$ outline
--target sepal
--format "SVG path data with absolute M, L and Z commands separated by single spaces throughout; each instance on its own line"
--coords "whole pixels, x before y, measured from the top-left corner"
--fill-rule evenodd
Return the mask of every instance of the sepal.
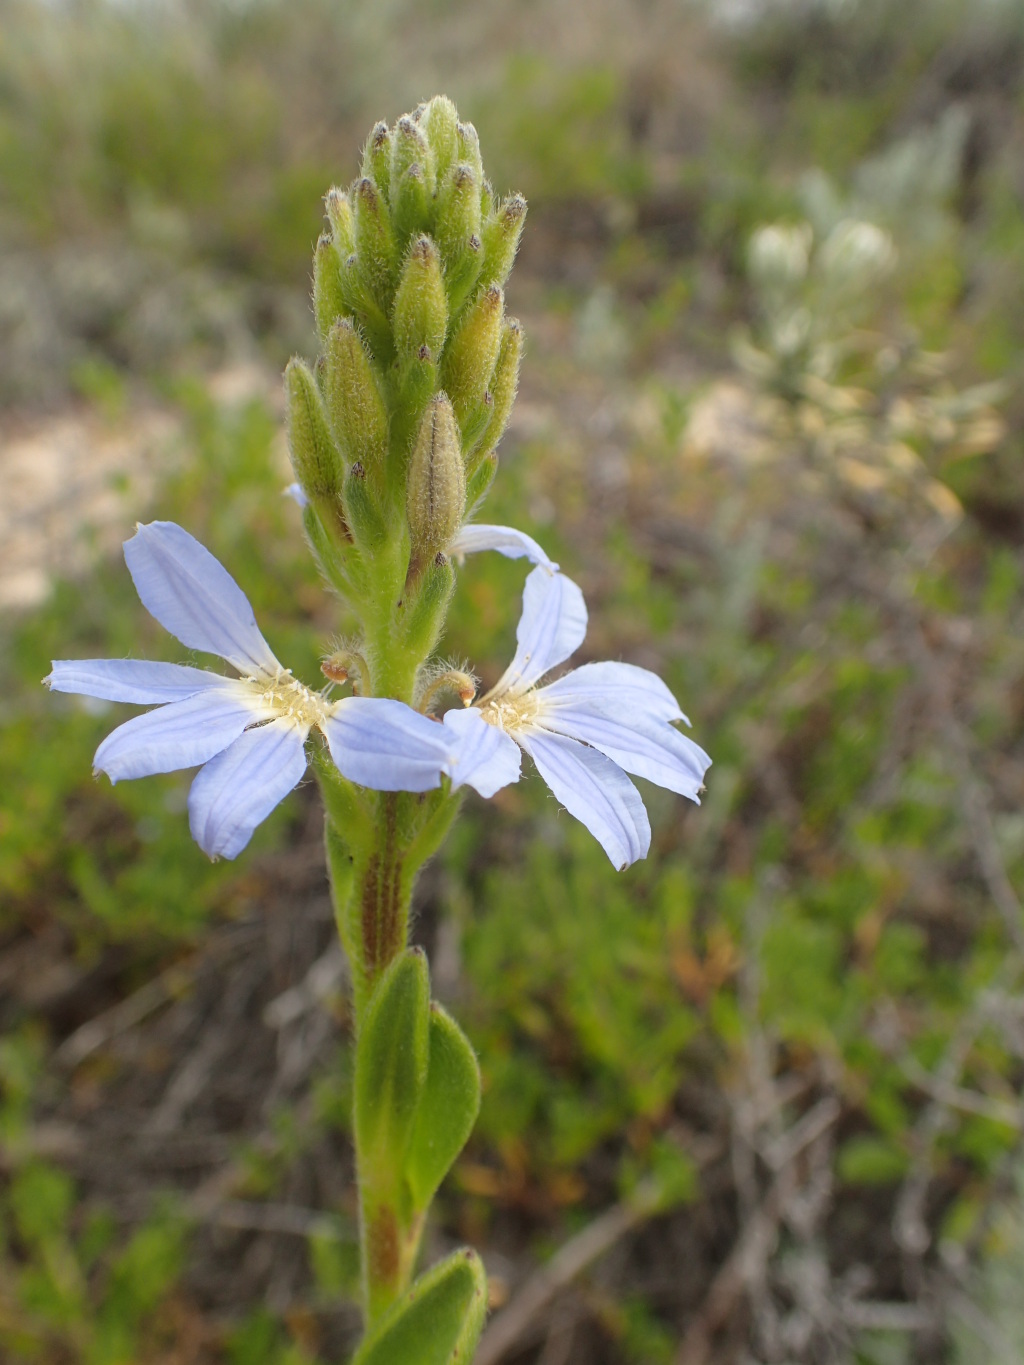
M 385 1315 L 360 1346 L 352 1360 L 352 1365 L 469 1365 L 483 1326 L 487 1304 L 486 1275 L 480 1258 L 471 1250 L 463 1249 L 453 1254 L 419 1278 Z

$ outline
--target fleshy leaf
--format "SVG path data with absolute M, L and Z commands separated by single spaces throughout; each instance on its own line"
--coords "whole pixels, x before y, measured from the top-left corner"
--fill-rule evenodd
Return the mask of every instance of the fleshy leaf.
M 429 1055 L 427 1074 L 406 1159 L 405 1172 L 414 1208 L 425 1210 L 471 1133 L 480 1107 L 480 1071 L 472 1046 L 453 1019 L 436 1002 L 430 1006 Z
M 429 977 L 425 955 L 419 949 L 409 949 L 395 960 L 382 975 L 373 992 L 357 1041 L 354 1086 L 354 1124 L 357 1150 L 362 1158 L 361 1180 L 379 1188 L 396 1187 L 427 1075 L 430 1015 Z
M 399 1300 L 360 1347 L 352 1361 L 352 1365 L 468 1365 L 480 1334 L 486 1310 L 486 1278 L 481 1259 L 471 1250 L 464 1249 L 454 1253 L 418 1279 Z

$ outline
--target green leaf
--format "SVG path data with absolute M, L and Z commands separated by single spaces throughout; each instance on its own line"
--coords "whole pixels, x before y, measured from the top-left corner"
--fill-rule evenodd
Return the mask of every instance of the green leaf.
M 474 1051 L 459 1027 L 443 1008 L 433 1002 L 431 1006 L 428 1071 L 406 1159 L 405 1172 L 414 1208 L 425 1211 L 441 1182 L 465 1144 L 475 1123 L 480 1108 L 480 1071 Z
M 357 1351 L 351 1365 L 455 1365 L 470 1361 L 480 1333 L 486 1311 L 486 1278 L 480 1258 L 469 1249 L 457 1252 L 419 1278 L 395 1305 Z
M 396 1187 L 427 1076 L 430 1013 L 429 978 L 426 957 L 420 949 L 410 949 L 397 958 L 382 975 L 371 997 L 357 1042 L 354 1087 L 354 1130 L 362 1164 L 361 1177 L 377 1187 Z

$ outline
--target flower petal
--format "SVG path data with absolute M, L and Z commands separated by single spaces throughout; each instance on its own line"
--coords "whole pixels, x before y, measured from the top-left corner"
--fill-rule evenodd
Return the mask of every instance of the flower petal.
M 291 499 L 303 510 L 309 505 L 309 499 L 299 482 L 292 482 L 282 490 L 282 495 Z
M 273 713 L 243 689 L 245 684 L 236 683 L 234 690 L 207 691 L 135 717 L 117 728 L 101 743 L 94 756 L 94 770 L 105 771 L 113 782 L 191 767 L 204 763 L 230 745 L 248 725 Z
M 380 698 L 346 697 L 336 702 L 334 712 L 323 725 L 333 760 L 344 776 L 362 786 L 383 791 L 424 791 L 439 786 L 442 772 L 447 772 L 456 755 L 457 745 L 450 731 L 399 701 Z
M 533 760 L 549 788 L 570 813 L 582 822 L 600 843 L 616 868 L 620 871 L 648 853 L 651 835 L 649 820 L 639 792 L 616 764 L 598 752 L 563 736 L 547 733 L 532 728 L 520 733 L 519 743 Z
M 607 661 L 585 664 L 567 673 L 544 688 L 545 701 L 599 707 L 614 706 L 614 714 L 641 712 L 657 720 L 690 722 L 680 709 L 674 696 L 659 676 L 649 670 L 627 663 Z
M 468 524 L 463 526 L 450 547 L 452 555 L 462 555 L 488 550 L 494 550 L 511 559 L 524 557 L 551 573 L 558 572 L 559 565 L 550 559 L 541 546 L 530 536 L 514 528 L 494 525 Z
M 463 785 L 470 785 L 482 796 L 491 797 L 501 788 L 520 779 L 521 755 L 518 745 L 503 731 L 485 721 L 477 709 L 451 710 L 444 716 L 444 727 L 453 733 L 457 743 L 456 758 L 448 770 L 454 790 Z
M 526 689 L 571 655 L 582 642 L 586 634 L 587 612 L 581 590 L 573 581 L 560 574 L 550 574 L 540 566 L 531 572 L 526 581 L 523 598 L 523 610 L 517 630 L 517 649 L 513 661 L 492 691 L 493 695 Z
M 188 647 L 220 655 L 243 673 L 276 672 L 280 667 L 258 628 L 250 603 L 228 572 L 210 552 L 181 527 L 168 521 L 139 525 L 135 535 L 124 544 L 125 558 L 139 597 L 151 615 Z
M 580 740 L 598 750 L 627 772 L 644 778 L 697 802 L 704 775 L 711 762 L 710 758 L 697 744 L 665 722 L 650 718 L 642 712 L 627 712 L 622 716 L 610 716 L 595 708 L 545 705 L 548 689 L 541 689 L 537 696 L 541 704 L 534 722 L 547 730 Z
M 230 686 L 235 680 L 193 667 L 156 661 L 134 660 L 71 660 L 52 662 L 52 673 L 42 681 L 52 690 L 95 697 L 110 701 L 157 704 L 182 700 L 202 692 Z
M 300 781 L 306 768 L 304 741 L 309 729 L 284 716 L 264 726 L 246 731 L 202 768 L 192 784 L 188 801 L 190 828 L 194 839 L 210 857 L 234 858 L 249 842 L 255 829 Z

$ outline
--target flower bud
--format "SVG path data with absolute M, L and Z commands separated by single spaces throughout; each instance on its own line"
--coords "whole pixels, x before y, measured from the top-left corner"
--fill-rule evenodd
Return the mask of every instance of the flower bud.
M 521 194 L 514 194 L 497 205 L 485 223 L 481 233 L 483 245 L 483 264 L 479 281 L 486 285 L 504 285 L 511 271 L 517 251 L 527 212 L 527 201 Z
M 748 250 L 748 269 L 754 282 L 767 289 L 783 290 L 795 287 L 805 278 L 808 268 L 813 235 L 809 224 L 794 226 L 773 224 L 758 229 L 752 236 Z
M 332 327 L 327 337 L 325 390 L 330 421 L 348 464 L 360 463 L 366 471 L 379 475 L 386 457 L 388 434 L 387 413 L 371 363 L 357 331 L 350 318 L 343 318 Z
M 364 177 L 354 185 L 354 235 L 359 266 L 378 304 L 386 311 L 390 305 L 394 287 L 398 254 L 388 210 L 374 180 Z
M 477 508 L 485 497 L 496 474 L 498 463 L 498 457 L 494 451 L 490 451 L 481 459 L 467 479 L 466 507 L 468 512 Z
M 480 206 L 480 186 L 472 167 L 467 163 L 460 162 L 453 166 L 442 184 L 436 214 L 436 237 L 447 270 L 455 267 L 468 247 L 470 239 L 479 236 L 481 223 Z
M 318 241 L 314 258 L 313 304 L 317 327 L 321 339 L 325 338 L 335 320 L 347 311 L 346 302 L 341 283 L 341 263 L 330 234 L 324 233 Z
M 483 166 L 478 134 L 473 124 L 469 122 L 460 122 L 457 126 L 458 156 L 459 160 L 468 164 L 472 167 L 478 184 L 483 185 L 484 181 Z
M 896 253 L 890 234 L 869 221 L 847 220 L 838 223 L 821 248 L 819 259 L 823 271 L 837 283 L 869 286 L 889 272 L 895 263 Z
M 438 249 L 430 237 L 424 234 L 415 240 L 407 256 L 395 298 L 392 323 L 396 347 L 400 358 L 411 356 L 426 347 L 433 358 L 439 356 L 444 343 L 448 317 L 448 305 Z
M 458 425 L 448 396 L 440 392 L 428 405 L 421 421 L 420 428 L 409 466 L 407 509 L 411 538 L 413 565 L 421 564 L 447 548 L 462 523 L 465 503 L 465 473 Z
M 414 165 L 418 165 L 428 197 L 432 196 L 436 187 L 436 176 L 434 154 L 424 132 L 413 117 L 407 115 L 398 120 L 392 140 L 391 155 L 390 184 L 393 202 L 403 175 Z
M 441 95 L 433 98 L 424 106 L 418 117 L 418 122 L 428 141 L 433 153 L 437 183 L 441 181 L 458 153 L 458 115 L 455 105 L 448 97 Z
M 498 444 L 507 426 L 517 390 L 523 339 L 521 327 L 517 319 L 508 319 L 503 326 L 500 347 L 489 391 L 492 400 L 487 424 L 478 442 L 477 449 L 478 454 L 467 465 L 467 475 L 472 474 L 483 455 L 492 451 Z
M 442 379 L 460 422 L 469 417 L 482 403 L 496 363 L 500 344 L 504 304 L 504 297 L 501 288 L 492 287 L 482 291 L 470 306 L 456 332 L 447 345 L 442 365 Z
M 324 200 L 334 242 L 342 260 L 348 257 L 355 249 L 354 215 L 351 202 L 345 192 L 337 187 L 331 187 Z
M 401 176 L 395 185 L 392 198 L 393 218 L 397 242 L 402 247 L 413 234 L 428 228 L 431 214 L 431 197 L 423 169 L 419 162 L 414 162 Z
M 354 253 L 340 262 L 338 274 L 345 313 L 350 314 L 361 329 L 374 358 L 383 365 L 389 363 L 394 353 L 392 333 L 388 319 L 359 267 L 358 257 Z
M 350 469 L 345 479 L 343 492 L 345 521 L 359 550 L 372 554 L 380 550 L 387 540 L 388 529 L 378 501 L 369 483 L 363 464 L 356 462 Z
M 311 501 L 337 507 L 340 499 L 343 465 L 330 431 L 319 390 L 313 375 L 301 360 L 294 358 L 286 366 L 285 377 L 288 442 L 292 465 L 300 485 Z
M 390 130 L 384 121 L 380 121 L 372 129 L 365 147 L 362 160 L 362 175 L 373 180 L 385 196 L 389 195 L 390 182 L 391 140 Z

